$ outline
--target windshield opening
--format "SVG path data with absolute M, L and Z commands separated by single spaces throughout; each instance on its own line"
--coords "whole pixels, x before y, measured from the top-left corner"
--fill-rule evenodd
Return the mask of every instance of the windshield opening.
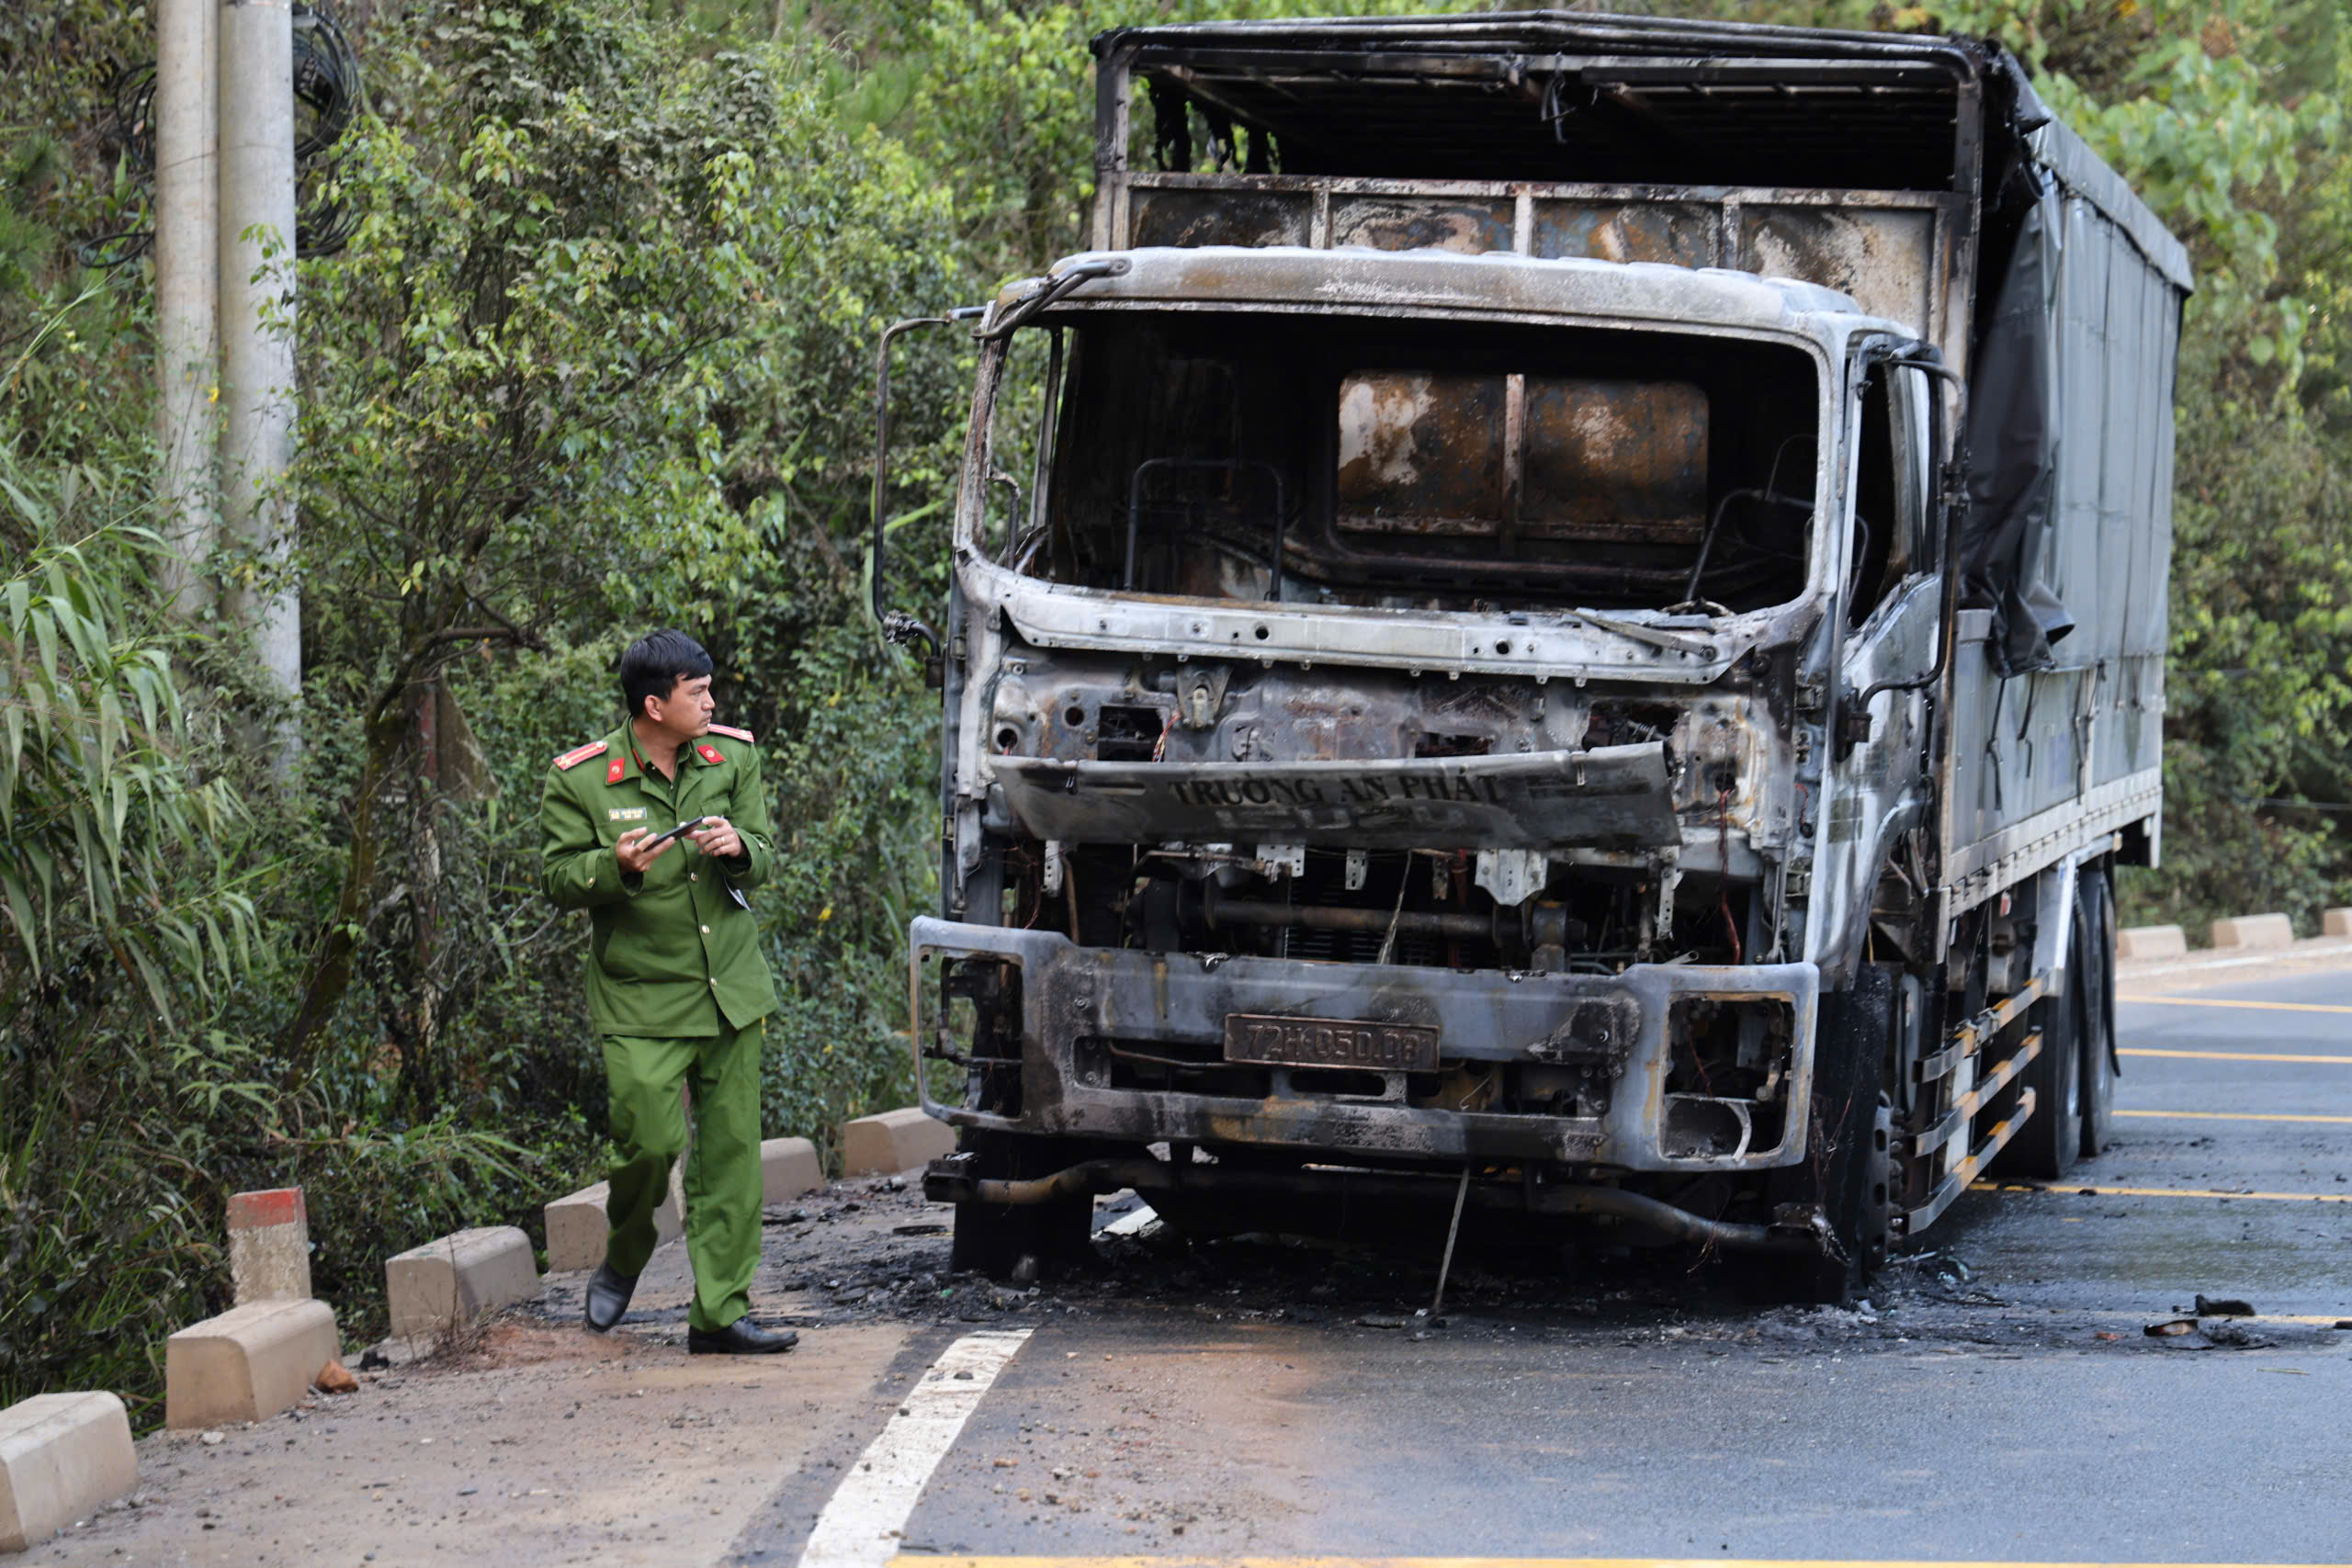
M 1192 312 L 1069 312 L 1047 328 L 1015 333 L 991 421 L 991 471 L 1041 476 L 1041 491 L 985 529 L 982 544 L 1016 569 L 1048 581 L 1143 593 L 1444 610 L 1536 607 L 1741 611 L 1783 603 L 1803 592 L 1815 484 L 1817 369 L 1792 346 L 1690 334 L 1381 318 Z

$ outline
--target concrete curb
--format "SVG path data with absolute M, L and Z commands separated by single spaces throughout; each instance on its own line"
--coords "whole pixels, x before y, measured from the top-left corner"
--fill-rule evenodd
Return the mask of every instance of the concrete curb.
M 810 1139 L 789 1137 L 764 1140 L 761 1146 L 763 1204 L 779 1204 L 825 1187 L 821 1163 Z
M 607 1208 L 609 1182 L 599 1182 L 546 1204 L 543 1211 L 547 1239 L 547 1269 L 549 1273 L 595 1269 L 603 1263 L 610 1228 Z M 684 1234 L 682 1175 L 674 1168 L 669 1200 L 655 1210 L 657 1245 L 666 1245 Z
M 131 1491 L 138 1480 L 136 1456 L 124 1402 L 109 1392 L 40 1393 L 0 1410 L 0 1551 L 18 1552 L 51 1538 L 107 1502 Z
M 543 1209 L 547 1240 L 547 1269 L 549 1273 L 591 1269 L 602 1265 L 609 1235 L 609 1183 L 599 1182 L 546 1204 Z M 804 1137 L 763 1140 L 761 1150 L 763 1205 L 783 1202 L 825 1186 L 821 1165 L 813 1143 Z M 673 1169 L 670 1199 L 655 1212 L 658 1243 L 664 1246 L 682 1235 L 684 1224 L 683 1163 Z
M 890 1174 L 909 1169 L 954 1152 L 956 1140 L 956 1130 L 916 1107 L 899 1109 L 854 1120 L 842 1126 L 843 1175 L 851 1178 Z
M 175 1430 L 266 1419 L 299 1404 L 327 1361 L 338 1358 L 340 1347 L 333 1312 L 323 1302 L 306 1300 L 254 1302 L 170 1335 L 166 1347 L 166 1426 Z
M 2128 961 L 2182 956 L 2188 952 L 2185 930 L 2177 924 L 2121 929 L 2118 933 L 2117 955 L 2120 960 Z
M 2296 937 L 2290 916 L 2272 911 L 2214 920 L 2209 947 L 2191 947 L 2183 928 L 2174 925 L 2121 928 L 2117 933 L 2116 954 L 2119 962 L 2145 973 L 2151 961 L 2166 961 L 2165 968 L 2241 965 L 2278 958 L 2321 957 L 2345 949 L 2340 945 L 2352 937 L 2352 907 L 2324 909 L 2318 936 Z
M 2211 946 L 2216 950 L 2278 950 L 2290 948 L 2296 940 L 2291 921 L 2287 914 L 2271 912 L 2218 919 L 2213 922 L 2211 931 Z
M 2251 951 L 2197 948 L 2156 961 L 2124 959 L 2118 966 L 2119 979 L 2152 978 L 2166 976 L 2314 962 L 2352 960 L 2352 941 L 2343 937 L 2299 938 L 2290 948 Z
M 537 1296 L 540 1280 L 527 1235 L 517 1227 L 504 1226 L 464 1230 L 395 1256 L 385 1263 L 391 1334 L 397 1337 L 441 1334 L 467 1325 L 481 1313 Z

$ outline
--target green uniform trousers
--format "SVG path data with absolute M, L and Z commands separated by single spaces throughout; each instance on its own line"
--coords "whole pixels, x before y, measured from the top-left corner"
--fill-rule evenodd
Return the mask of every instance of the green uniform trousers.
M 684 1177 L 687 1244 L 695 1284 L 689 1325 L 706 1331 L 722 1329 L 747 1313 L 749 1287 L 760 1258 L 763 1185 L 760 1145 L 763 1020 L 735 1030 L 721 1018 L 716 1037 L 662 1038 L 605 1035 L 602 1042 L 608 1078 L 610 1127 L 616 1148 L 609 1176 L 607 1262 L 618 1274 L 637 1276 L 658 1245 L 654 1213 L 668 1196 L 670 1172 L 688 1140 L 679 1086 L 687 1085 L 695 1110 L 695 1134 Z

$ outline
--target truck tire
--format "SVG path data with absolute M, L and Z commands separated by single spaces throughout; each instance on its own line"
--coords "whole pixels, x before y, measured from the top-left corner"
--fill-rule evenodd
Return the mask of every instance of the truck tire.
M 991 1279 L 1025 1283 L 1065 1269 L 1091 1255 L 1091 1196 L 1081 1194 L 1040 1204 L 1007 1205 L 967 1201 L 956 1204 L 950 1266 L 954 1270 L 980 1272 Z M 964 1147 L 977 1156 L 974 1175 L 987 1179 L 1023 1179 L 1043 1176 L 1088 1157 L 1086 1151 L 1069 1145 L 999 1133 L 967 1132 Z
M 2081 1060 L 2081 1154 L 2086 1157 L 2100 1154 L 2111 1144 L 2118 1063 L 2115 1052 L 2114 908 L 2112 888 L 2106 869 L 2086 870 L 2077 888 L 2076 931 L 2079 938 L 2075 957 L 2084 982 L 2077 992 Z
M 1891 1257 L 1894 1210 L 1900 1188 L 1899 1171 L 1894 1154 L 1894 1119 L 1891 1099 L 1883 1093 L 1879 1098 L 1868 1147 L 1861 1200 L 1856 1228 L 1856 1258 L 1861 1280 L 1867 1282 L 1884 1268 Z
M 1732 1284 L 1744 1300 L 1759 1303 L 1837 1303 L 1885 1263 L 1899 1185 L 1894 1153 L 1894 1111 L 1883 1084 L 1896 1027 L 1894 967 L 1870 964 L 1860 967 L 1850 988 L 1822 997 L 1816 1037 L 1809 1154 L 1804 1163 L 1770 1173 L 1766 1192 L 1775 1211 L 1787 1204 L 1819 1208 L 1834 1237 L 1834 1248 L 1813 1257 L 1750 1256 L 1728 1260 Z

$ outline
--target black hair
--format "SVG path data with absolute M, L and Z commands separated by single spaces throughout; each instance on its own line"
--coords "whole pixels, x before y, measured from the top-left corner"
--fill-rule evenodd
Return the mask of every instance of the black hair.
M 620 658 L 619 678 L 627 711 L 632 719 L 642 716 L 647 697 L 669 698 L 682 681 L 712 675 L 715 667 L 707 650 L 684 632 L 664 628 L 648 634 L 630 645 Z

